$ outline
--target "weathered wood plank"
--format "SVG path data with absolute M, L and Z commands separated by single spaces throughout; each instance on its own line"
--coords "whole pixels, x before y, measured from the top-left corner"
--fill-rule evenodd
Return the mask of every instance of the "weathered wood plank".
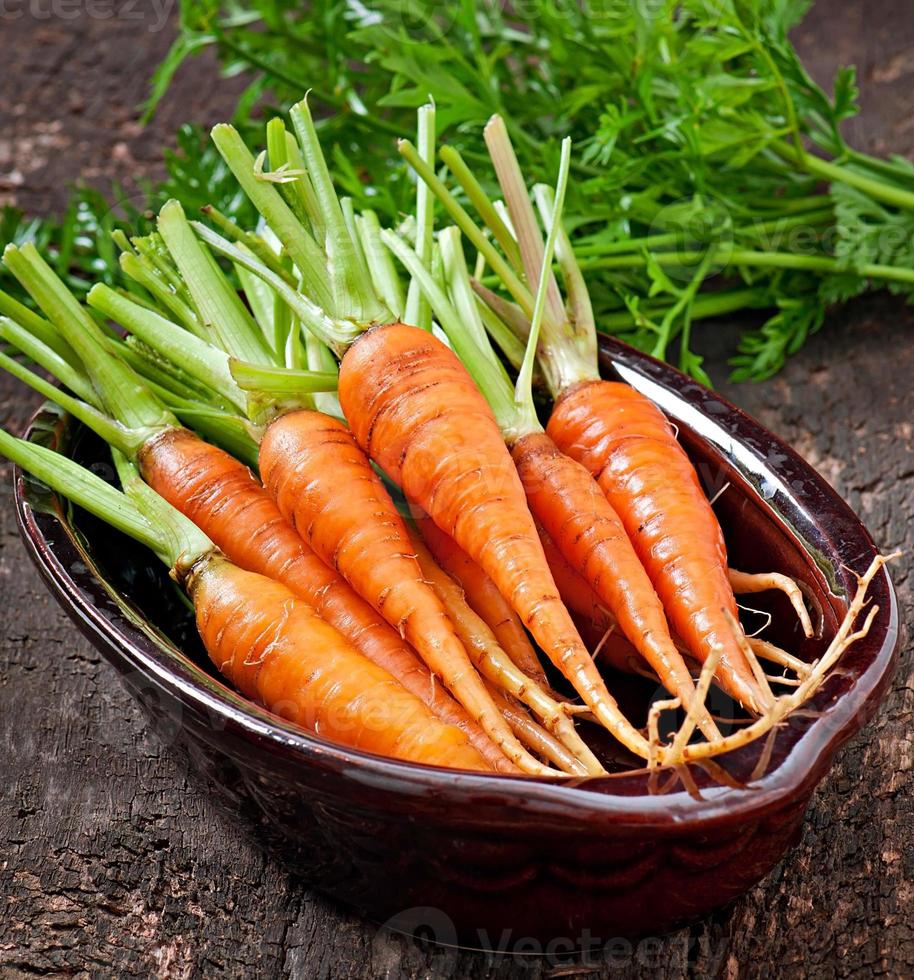
M 703 924 L 664 939 L 614 947 L 569 966 L 448 950 L 427 950 L 361 922 L 290 880 L 277 856 L 263 853 L 249 834 L 234 827 L 178 757 L 146 732 L 142 717 L 98 655 L 78 636 L 51 600 L 22 553 L 8 500 L 0 509 L 0 604 L 5 612 L 0 663 L 0 973 L 19 978 L 46 971 L 77 976 L 219 976 L 505 978 L 561 976 L 760 976 L 764 974 L 834 976 L 913 974 L 914 793 L 911 786 L 913 682 L 906 658 L 882 714 L 849 747 L 814 801 L 801 842 L 779 869 L 742 901 Z M 235 90 L 210 81 L 212 64 L 196 62 L 183 71 L 178 90 L 150 131 L 141 133 L 132 125 L 148 71 L 164 52 L 172 34 L 145 30 L 156 20 L 149 6 L 142 21 L 124 17 L 37 21 L 29 15 L 3 22 L 6 64 L 0 100 L 0 191 L 41 212 L 62 207 L 65 183 L 82 174 L 100 183 L 155 171 L 160 142 L 185 117 L 207 124 L 226 114 Z M 779 378 L 763 386 L 722 385 L 726 393 L 803 452 L 856 508 L 883 547 L 914 549 L 914 399 L 914 322 L 897 301 L 865 301 L 836 316 Z M 840 61 L 860 64 L 865 113 L 850 126 L 857 144 L 911 154 L 914 138 L 909 97 L 914 31 L 908 0 L 820 0 L 797 39 L 818 76 L 827 79 Z M 714 378 L 723 379 L 736 328 L 725 324 L 708 329 L 704 341 Z M 0 422 L 20 427 L 34 402 L 4 381 L 0 385 Z M 905 612 L 912 614 L 914 594 L 905 562 L 895 572 Z

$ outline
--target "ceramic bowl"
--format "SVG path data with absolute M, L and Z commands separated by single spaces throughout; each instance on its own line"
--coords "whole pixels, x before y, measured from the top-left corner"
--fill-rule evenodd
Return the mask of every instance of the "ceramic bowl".
M 313 885 L 376 921 L 448 942 L 529 950 L 538 944 L 595 945 L 619 936 L 661 933 L 705 915 L 749 889 L 773 867 L 796 839 L 813 790 L 828 772 L 836 750 L 871 717 L 889 682 L 898 650 L 898 612 L 889 577 L 883 569 L 872 583 L 872 599 L 881 608 L 869 635 L 850 650 L 810 704 L 772 737 L 717 759 L 715 765 L 650 775 L 641 769 L 561 785 L 514 777 L 454 772 L 396 762 L 351 750 L 302 732 L 244 700 L 221 681 L 200 648 L 189 613 L 154 557 L 17 473 L 16 502 L 23 542 L 49 587 L 79 628 L 116 668 L 162 738 L 183 750 L 237 812 Z M 729 403 L 674 370 L 616 342 L 603 342 L 601 363 L 606 377 L 620 377 L 656 401 L 672 419 L 710 494 L 721 491 L 715 506 L 724 528 L 733 566 L 749 571 L 779 570 L 800 580 L 820 622 L 817 638 L 803 639 L 788 608 L 778 597 L 758 603 L 774 614 L 773 638 L 810 660 L 824 649 L 846 610 L 856 579 L 877 552 L 865 528 L 835 492 L 785 444 Z M 103 447 L 54 410 L 45 407 L 32 423 L 30 435 L 105 471 L 111 471 Z

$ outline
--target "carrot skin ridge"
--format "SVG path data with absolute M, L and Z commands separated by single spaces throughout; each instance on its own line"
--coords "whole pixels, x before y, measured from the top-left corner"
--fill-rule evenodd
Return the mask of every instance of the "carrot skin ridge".
M 435 684 L 428 671 L 402 639 L 349 585 L 306 546 L 292 526 L 283 518 L 271 496 L 242 463 L 184 429 L 170 429 L 147 443 L 138 458 L 145 481 L 158 493 L 204 531 L 234 564 L 283 584 L 308 604 L 370 661 L 391 673 L 411 693 L 424 702 L 441 721 L 462 729 L 481 756 L 495 771 L 514 772 L 518 770 L 439 683 Z
M 394 323 L 371 329 L 352 345 L 341 363 L 339 399 L 357 442 L 404 491 L 411 503 L 420 505 L 443 531 L 452 537 L 490 576 L 542 648 L 616 738 L 645 759 L 649 744 L 624 716 L 609 693 L 560 598 L 547 565 L 517 472 L 491 409 L 457 357 L 436 338 L 411 326 Z
M 566 390 L 556 401 L 546 431 L 560 449 L 590 471 L 617 512 L 663 604 L 671 630 L 681 637 L 696 658 L 704 663 L 716 647 L 724 649 L 718 665 L 719 678 L 726 690 L 749 708 L 762 714 L 766 707 L 765 699 L 723 612 L 738 618 L 737 604 L 727 577 L 727 555 L 722 533 L 693 468 L 664 414 L 647 398 L 621 382 L 585 381 Z
M 383 484 L 347 428 L 339 421 L 315 411 L 297 411 L 276 418 L 267 428 L 260 446 L 260 466 L 263 482 L 281 512 L 307 544 L 328 565 L 340 574 L 415 650 L 501 750 L 526 772 L 542 773 L 545 768 L 524 749 L 492 701 L 436 594 L 422 577 L 405 524 Z
M 498 645 L 496 638 L 486 624 L 469 606 L 458 583 L 439 567 L 425 545 L 414 535 L 413 542 L 422 572 L 440 598 L 464 645 L 486 681 L 528 707 L 548 731 L 557 737 L 593 775 L 605 775 L 604 768 L 577 732 L 573 722 L 559 703 L 543 688 L 517 668 Z
M 545 728 L 533 720 L 520 705 L 510 699 L 491 684 L 487 684 L 494 701 L 520 740 L 530 749 L 570 775 L 588 776 L 587 768 L 572 753 L 567 747 Z
M 663 607 L 619 517 L 590 473 L 579 463 L 560 452 L 548 435 L 538 431 L 522 437 L 512 445 L 511 452 L 533 515 L 543 526 L 571 566 L 579 571 L 614 617 L 623 633 L 655 671 L 671 695 L 680 697 L 683 703 L 688 703 L 696 690 L 691 676 L 670 635 Z M 700 717 L 702 729 L 707 738 L 719 738 L 719 732 L 706 711 Z
M 519 669 L 545 688 L 549 688 L 549 682 L 519 618 L 483 569 L 427 516 L 414 509 L 413 516 L 425 543 L 440 566 L 459 583 L 471 608 L 479 615 L 492 631 L 501 647 Z
M 469 743 L 465 733 L 438 720 L 425 705 L 382 668 L 368 661 L 317 613 L 282 584 L 243 569 L 216 554 L 192 568 L 184 584 L 194 602 L 198 629 L 209 655 L 220 671 L 245 695 L 293 723 L 344 744 L 392 758 L 455 768 L 489 771 L 490 767 Z

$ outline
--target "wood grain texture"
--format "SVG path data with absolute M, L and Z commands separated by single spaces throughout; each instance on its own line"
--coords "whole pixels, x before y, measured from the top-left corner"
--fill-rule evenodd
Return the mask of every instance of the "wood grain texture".
M 78 977 L 517 978 L 580 976 L 751 977 L 764 975 L 838 977 L 914 975 L 914 792 L 912 788 L 914 679 L 905 655 L 891 694 L 876 720 L 847 747 L 810 809 L 801 843 L 767 879 L 736 905 L 688 931 L 631 945 L 620 941 L 584 958 L 550 959 L 433 949 L 379 931 L 325 901 L 285 874 L 280 859 L 259 849 L 253 834 L 232 824 L 179 756 L 147 733 L 141 715 L 109 669 L 72 628 L 32 571 L 19 542 L 8 494 L 0 512 L 0 606 L 4 610 L 0 668 L 0 975 L 19 978 L 46 972 Z M 133 125 L 144 78 L 170 42 L 171 32 L 145 30 L 156 11 L 146 5 L 139 23 L 124 16 L 37 20 L 23 3 L 23 17 L 1 20 L 6 63 L 0 85 L 0 192 L 39 212 L 62 207 L 65 183 L 83 175 L 98 183 L 155 173 L 161 143 L 182 118 L 208 123 L 225 115 L 237 90 L 213 79 L 211 62 L 191 63 L 152 129 L 141 132 Z M 862 301 L 837 314 L 778 378 L 762 386 L 721 384 L 726 394 L 799 449 L 853 505 L 883 547 L 914 551 L 914 325 L 910 311 L 895 301 Z M 861 67 L 864 113 L 850 125 L 854 141 L 867 149 L 913 154 L 914 125 L 909 94 L 914 68 L 914 21 L 908 0 L 820 0 L 796 38 L 815 74 L 826 81 L 839 63 L 854 61 Z M 719 322 L 704 329 L 703 344 L 713 376 L 723 383 L 737 325 Z M 0 381 L 0 423 L 21 428 L 35 401 Z M 894 569 L 906 619 L 914 610 L 907 558 Z

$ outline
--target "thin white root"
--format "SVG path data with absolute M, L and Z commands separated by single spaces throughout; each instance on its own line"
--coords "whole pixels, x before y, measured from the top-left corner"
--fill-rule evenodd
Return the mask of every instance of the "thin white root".
M 770 683 L 788 687 L 799 687 L 802 682 L 801 678 L 792 678 L 784 676 L 767 675 Z
M 576 776 L 589 776 L 587 768 L 557 739 L 529 716 L 524 708 L 504 695 L 492 685 L 487 684 L 494 701 L 519 740 L 526 747 L 551 763 L 566 774 Z
M 578 733 L 572 720 L 559 704 L 534 680 L 523 673 L 503 650 L 488 625 L 471 609 L 459 584 L 439 567 L 425 545 L 412 533 L 411 539 L 422 574 L 439 598 L 471 660 L 481 674 L 496 688 L 510 695 L 529 708 L 546 729 L 554 735 L 584 766 L 587 773 L 594 775 L 605 774 L 605 769 Z M 525 762 L 512 760 L 523 766 Z
M 576 704 L 566 701 L 560 701 L 560 706 L 563 711 L 570 716 L 588 720 L 588 716 L 592 717 L 590 708 L 585 704 Z
M 758 638 L 750 638 L 749 643 L 758 658 L 793 671 L 798 677 L 803 678 L 807 677 L 811 670 L 811 665 L 765 640 Z
M 616 626 L 615 622 L 612 622 L 607 628 L 592 652 L 592 657 L 595 661 L 599 654 L 609 638 L 615 630 Z
M 772 614 L 767 612 L 741 603 L 737 603 L 738 608 L 743 611 L 748 612 L 765 618 L 764 624 L 759 627 L 752 634 L 746 634 L 747 638 L 751 640 L 766 630 L 773 620 Z
M 724 608 L 723 613 L 729 624 L 735 639 L 751 669 L 764 701 L 761 706 L 765 711 L 770 710 L 774 703 L 775 697 L 768 682 L 767 677 L 744 632 L 741 625 L 729 611 Z
M 706 699 L 719 661 L 723 653 L 723 647 L 718 646 L 713 649 L 703 666 L 694 692 L 690 700 L 685 718 L 670 747 L 669 752 L 673 758 L 677 758 L 687 744 L 698 723 L 701 711 L 705 706 Z
M 872 580 L 885 564 L 897 555 L 876 557 L 866 572 L 858 578 L 858 586 L 847 612 L 825 654 L 811 666 L 807 676 L 793 693 L 778 698 L 770 711 L 749 726 L 718 741 L 683 745 L 678 754 L 674 754 L 672 745 L 667 749 L 657 745 L 658 760 L 650 760 L 656 764 L 673 765 L 705 759 L 742 747 L 765 735 L 781 723 L 794 711 L 801 708 L 822 686 L 834 666 L 848 648 L 867 635 L 879 610 L 878 606 L 871 606 L 859 630 L 852 631 L 855 623 L 867 604 L 867 593 Z
M 696 800 L 702 800 L 703 798 L 699 789 L 688 767 L 680 764 L 675 764 L 674 769 L 690 797 Z
M 772 756 L 777 733 L 777 726 L 768 732 L 762 752 L 752 772 L 750 779 L 753 781 L 759 779 L 766 772 Z
M 718 784 L 726 786 L 733 789 L 745 789 L 747 784 L 737 779 L 723 767 L 710 759 L 697 761 L 696 765 L 710 775 Z
M 803 593 L 797 583 L 789 576 L 779 573 L 744 573 L 731 568 L 729 572 L 730 583 L 734 593 L 743 595 L 772 590 L 781 591 L 787 596 L 797 616 L 806 637 L 811 638 L 814 634 L 814 629 L 804 601 Z
M 659 731 L 659 720 L 663 710 L 675 710 L 681 706 L 681 701 L 678 697 L 668 700 L 654 702 L 649 709 L 647 726 L 648 734 L 649 753 L 647 763 L 649 769 L 659 767 L 662 748 L 660 744 Z
M 727 481 L 708 501 L 709 505 L 713 507 L 720 498 L 724 493 L 731 485 L 730 481 Z

